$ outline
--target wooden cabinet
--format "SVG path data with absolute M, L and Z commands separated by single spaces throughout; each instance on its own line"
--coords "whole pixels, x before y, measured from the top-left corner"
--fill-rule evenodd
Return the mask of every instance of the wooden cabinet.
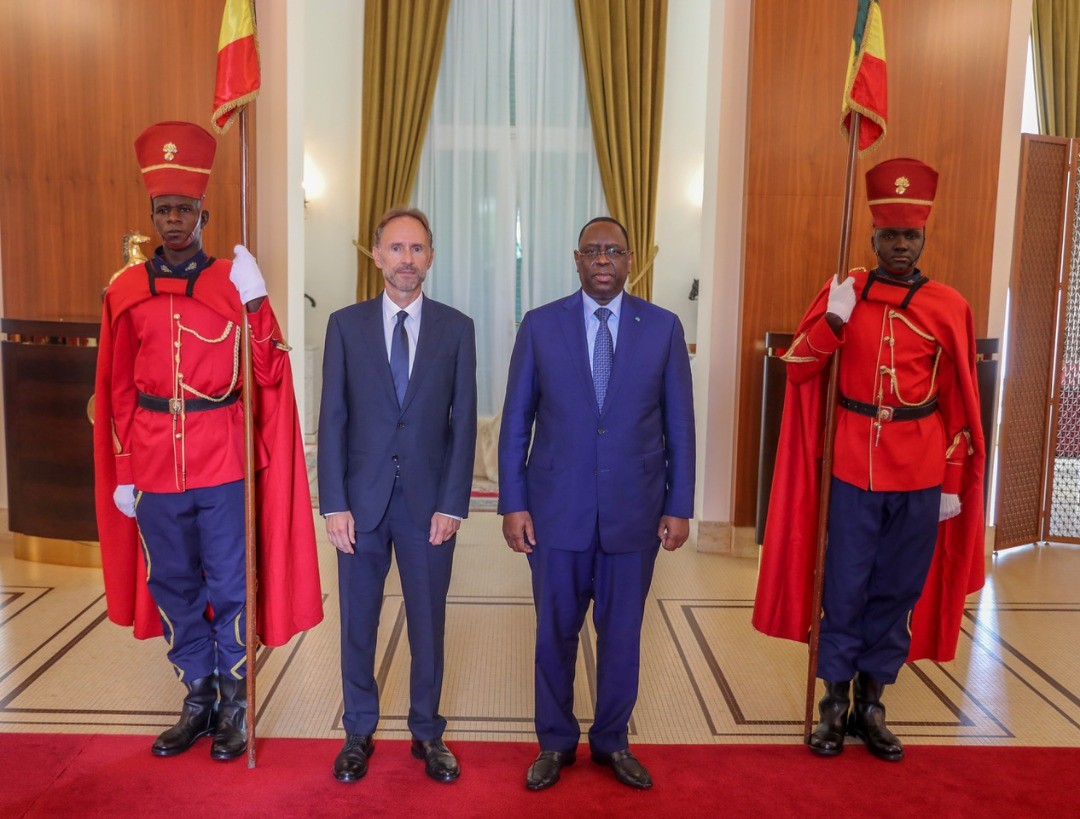
M 93 431 L 89 401 L 93 396 L 99 326 L 96 322 L 49 321 L 3 318 L 0 327 L 6 338 L 1 342 L 10 529 L 19 536 L 94 542 L 98 539 L 94 507 Z

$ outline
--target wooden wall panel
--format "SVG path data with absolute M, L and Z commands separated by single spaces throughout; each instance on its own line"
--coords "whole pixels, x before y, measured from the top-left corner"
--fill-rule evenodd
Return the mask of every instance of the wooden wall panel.
M 122 263 L 121 238 L 133 229 L 157 239 L 131 143 L 146 126 L 161 120 L 189 120 L 209 128 L 223 0 L 39 0 L 0 3 L 0 230 L 5 315 L 20 318 L 83 320 L 100 318 L 100 290 Z M 204 235 L 207 251 L 225 257 L 239 237 L 239 141 L 236 127 L 220 140 L 207 202 L 212 217 Z M 156 243 L 143 247 L 149 255 Z
M 734 524 L 754 525 L 764 334 L 792 331 L 815 293 L 836 270 L 847 145 L 839 132 L 840 105 L 856 2 L 755 0 L 752 27 L 748 137 L 745 247 Z M 926 250 L 919 265 L 927 275 L 956 287 L 971 302 L 979 336 L 987 326 L 1010 0 L 882 0 L 889 85 L 889 127 L 884 144 L 859 161 L 850 266 L 874 265 L 862 173 L 878 161 L 899 156 L 915 156 L 937 168 L 941 175 L 936 207 L 929 223 Z

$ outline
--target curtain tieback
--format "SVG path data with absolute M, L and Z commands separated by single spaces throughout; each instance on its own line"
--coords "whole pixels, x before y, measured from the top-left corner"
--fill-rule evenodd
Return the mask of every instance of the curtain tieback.
M 367 248 L 360 244 L 357 240 L 353 240 L 352 242 L 355 247 L 370 259 L 374 259 L 372 252 Z
M 641 268 L 635 277 L 634 276 L 625 289 L 629 291 L 633 289 L 644 276 L 651 270 L 659 249 L 658 245 L 654 245 L 647 261 Z

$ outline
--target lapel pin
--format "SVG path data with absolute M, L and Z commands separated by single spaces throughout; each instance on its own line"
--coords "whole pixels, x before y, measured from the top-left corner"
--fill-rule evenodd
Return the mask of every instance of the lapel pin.
M 636 321 L 634 322 L 640 322 L 641 320 L 639 316 L 635 316 L 634 320 Z

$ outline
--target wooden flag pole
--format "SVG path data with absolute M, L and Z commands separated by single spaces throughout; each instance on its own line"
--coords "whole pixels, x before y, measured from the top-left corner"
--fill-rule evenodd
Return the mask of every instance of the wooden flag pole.
M 816 687 L 816 678 L 820 633 L 820 625 L 824 578 L 824 567 L 835 432 L 835 410 L 837 403 L 840 348 L 832 356 L 826 393 L 825 423 L 813 592 L 811 614 L 804 728 L 804 741 L 808 743 L 812 729 Z M 853 110 L 849 124 L 848 152 L 842 222 L 836 275 L 839 284 L 847 278 L 849 266 L 851 223 L 853 210 L 855 171 L 861 115 Z
M 256 515 L 255 502 L 253 394 L 254 384 L 250 331 L 246 308 L 242 304 L 242 359 L 244 435 L 245 449 L 244 465 L 245 509 L 246 620 L 245 638 L 246 658 L 246 686 L 247 708 L 246 731 L 248 768 L 256 767 L 255 726 L 257 709 L 256 696 L 257 599 Z M 247 111 L 245 106 L 239 114 L 241 161 L 240 175 L 241 217 L 241 243 L 247 248 L 249 239 L 248 211 L 249 165 Z

